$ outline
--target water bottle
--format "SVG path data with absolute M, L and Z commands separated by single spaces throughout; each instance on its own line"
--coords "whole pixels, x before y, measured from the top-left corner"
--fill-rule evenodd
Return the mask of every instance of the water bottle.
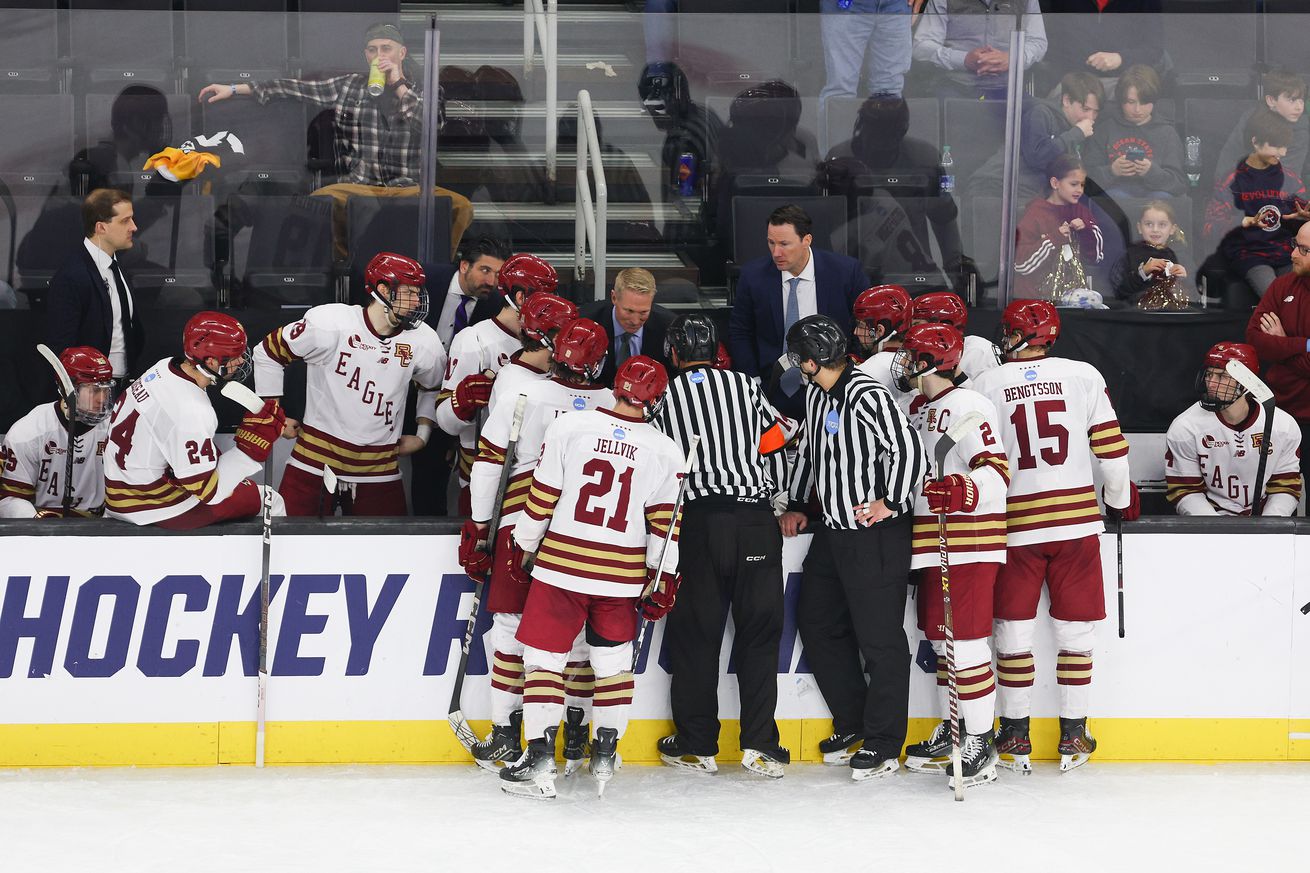
M 370 70 L 367 82 L 367 91 L 371 96 L 376 97 L 380 96 L 385 89 L 386 79 L 375 60 L 370 63 Z
M 949 196 L 953 194 L 955 187 L 954 163 L 950 146 L 946 144 L 943 148 L 940 164 L 942 172 L 940 178 L 940 191 L 943 196 Z
M 1196 187 L 1199 183 L 1201 172 L 1200 137 L 1192 135 L 1185 139 L 1185 166 L 1189 184 Z

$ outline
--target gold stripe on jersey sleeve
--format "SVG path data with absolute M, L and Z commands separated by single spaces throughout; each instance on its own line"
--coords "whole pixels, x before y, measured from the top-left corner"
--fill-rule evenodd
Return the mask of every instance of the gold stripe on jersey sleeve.
M 502 514 L 506 515 L 523 509 L 528 502 L 531 486 L 531 476 L 527 476 L 516 482 L 511 480 L 507 487 L 502 507 Z
M 531 516 L 538 519 L 545 518 L 552 514 L 555 506 L 559 499 L 560 493 L 557 489 L 550 488 L 541 484 L 534 478 L 531 483 L 528 497 L 523 509 Z
M 1288 494 L 1299 498 L 1302 488 L 1302 481 L 1299 473 L 1292 472 L 1274 475 L 1269 480 L 1266 487 L 1266 494 Z
M 505 450 L 494 445 L 485 438 L 480 438 L 478 443 L 476 461 L 500 465 L 504 464 L 506 455 Z
M 13 497 L 26 500 L 29 500 L 35 496 L 35 487 L 26 484 L 10 478 L 0 480 L 0 497 Z
M 279 327 L 270 332 L 265 338 L 263 343 L 265 350 L 272 359 L 285 366 L 297 360 L 297 356 L 291 351 L 282 334 L 284 327 Z
M 1207 491 L 1204 477 L 1183 477 L 1167 476 L 1167 482 L 1166 497 L 1169 502 L 1176 503 L 1188 494 L 1199 493 L 1203 494 Z
M 978 470 L 988 466 L 996 470 L 1006 484 L 1010 483 L 1010 472 L 1007 458 L 1003 455 L 991 453 L 976 455 L 970 462 L 970 470 Z
M 466 481 L 469 479 L 476 454 L 475 450 L 461 446 L 458 451 L 458 467 L 459 475 Z
M 1089 431 L 1090 446 L 1094 454 L 1099 458 L 1115 458 L 1127 455 L 1129 448 L 1117 421 L 1093 426 Z
M 202 502 L 208 503 L 215 492 L 218 482 L 218 471 L 215 469 L 204 478 L 192 481 L 181 480 L 177 482 L 183 489 Z

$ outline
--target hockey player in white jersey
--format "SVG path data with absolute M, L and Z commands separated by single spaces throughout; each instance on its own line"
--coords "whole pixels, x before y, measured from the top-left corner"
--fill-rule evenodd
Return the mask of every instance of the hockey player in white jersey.
M 103 513 L 104 495 L 103 457 L 107 442 L 114 387 L 112 368 L 106 356 L 90 346 L 66 348 L 58 357 L 73 386 L 73 395 L 35 407 L 9 429 L 0 445 L 0 518 L 95 517 Z M 72 438 L 72 465 L 68 464 L 70 431 Z
M 469 475 L 476 452 L 476 418 L 489 402 L 493 381 L 501 369 L 520 348 L 521 314 L 524 302 L 536 293 L 553 293 L 559 283 L 556 272 L 549 263 L 532 254 L 516 254 L 506 260 L 498 275 L 498 290 L 506 303 L 495 317 L 474 324 L 459 332 L 452 341 L 442 387 L 437 399 L 436 421 L 441 430 L 459 438 L 460 445 L 457 469 L 461 490 L 460 513 L 467 516 Z
M 640 608 L 647 619 L 658 620 L 672 607 L 677 590 L 677 519 L 674 512 L 683 458 L 675 443 L 647 422 L 657 408 L 668 382 L 663 366 L 639 354 L 625 361 L 615 374 L 615 408 L 561 416 L 548 429 L 525 509 L 513 532 L 519 556 L 536 556 L 527 600 L 517 636 L 525 648 L 524 725 L 529 744 L 524 756 L 500 772 L 501 786 L 508 793 L 539 798 L 555 797 L 555 738 L 563 708 L 564 666 L 575 637 L 584 629 L 595 674 L 595 735 L 589 768 L 601 792 L 617 767 L 617 745 L 626 728 L 634 684 L 631 664 Z M 672 527 L 674 534 L 664 555 L 665 533 Z M 525 563 L 516 562 L 516 574 L 523 576 Z
M 297 437 L 279 487 L 290 516 L 320 515 L 333 512 L 338 502 L 346 515 L 401 516 L 408 514 L 398 459 L 425 446 L 435 419 L 436 393 L 445 369 L 446 354 L 435 331 L 424 322 L 428 301 L 423 270 L 415 260 L 386 252 L 374 256 L 365 272 L 365 283 L 372 300 L 366 305 L 326 304 L 310 308 L 302 319 L 269 332 L 254 354 L 256 392 L 265 398 L 282 396 L 286 366 L 303 359 L 307 367 L 304 421 L 289 420 L 286 435 Z M 419 386 L 416 410 L 419 434 L 401 437 L 409 383 Z M 327 497 L 321 477 L 329 465 L 340 484 L 338 493 Z
M 915 499 L 911 569 L 918 577 L 917 622 L 937 654 L 937 679 L 944 716 L 949 712 L 943 599 L 937 515 L 946 514 L 955 664 L 963 734 L 962 767 L 966 786 L 995 781 L 997 756 L 994 745 L 995 682 L 991 646 L 995 580 L 1006 554 L 1005 498 L 1010 475 L 994 406 L 985 396 L 956 384 L 964 343 L 960 332 L 948 324 L 923 324 L 909 329 L 891 367 L 900 388 L 917 392 L 909 419 L 920 435 L 930 458 L 943 434 L 973 411 L 983 415 L 982 424 L 964 435 L 946 456 L 938 479 L 927 481 Z M 949 721 L 943 720 L 928 739 L 906 748 L 906 767 L 912 771 L 954 773 L 950 765 L 951 736 Z
M 476 761 L 489 769 L 518 757 L 523 685 L 523 644 L 515 638 L 528 593 L 528 587 L 513 578 L 512 531 L 520 520 L 547 427 L 560 415 L 582 410 L 611 408 L 614 393 L 598 382 L 609 344 L 603 328 L 593 320 L 576 319 L 559 329 L 552 343 L 553 375 L 548 379 L 529 380 L 512 369 L 502 373 L 521 382 L 516 393 L 501 395 L 500 387 L 481 436 L 479 456 L 473 467 L 471 483 L 472 515 L 462 528 L 459 555 L 467 574 L 478 579 L 490 573 L 486 604 L 493 617 L 492 633 L 491 712 L 493 725 L 490 735 L 471 750 Z M 569 699 L 566 723 L 565 758 L 575 767 L 585 756 L 593 676 L 582 647 L 566 662 L 564 680 Z M 502 506 L 494 559 L 486 554 L 487 530 L 506 451 L 517 395 L 526 395 L 524 417 Z
M 1058 652 L 1056 670 L 1059 698 L 1061 768 L 1068 769 L 1084 764 L 1097 745 L 1086 729 L 1096 622 L 1106 617 L 1098 535 L 1104 530 L 1093 482 L 1092 459 L 1099 463 L 1105 505 L 1110 513 L 1130 522 L 1140 514 L 1137 490 L 1129 478 L 1128 449 L 1101 375 L 1092 365 L 1048 355 L 1061 327 L 1055 306 L 1039 299 L 1011 302 L 1002 315 L 1000 347 L 1008 362 L 974 379 L 974 388 L 996 405 L 1011 478 L 1007 499 L 1007 556 L 995 589 L 995 635 L 1000 723 L 997 751 L 1014 759 L 1008 765 L 1028 772 L 1030 702 L 1035 672 L 1032 644 L 1041 588 L 1046 583 Z
M 1228 361 L 1238 360 L 1257 373 L 1260 362 L 1253 347 L 1243 343 L 1221 342 L 1210 348 L 1196 382 L 1201 399 L 1173 420 L 1166 435 L 1167 496 L 1180 515 L 1252 515 L 1261 453 L 1267 454 L 1263 481 L 1260 485 L 1261 515 L 1291 517 L 1298 508 L 1302 487 L 1299 465 L 1301 433 L 1295 419 L 1275 407 L 1267 446 L 1265 442 L 1266 413 L 1225 369 Z
M 964 334 L 968 319 L 968 311 L 963 300 L 957 295 L 948 291 L 926 293 L 914 299 L 912 307 L 912 325 L 936 323 L 952 325 L 963 337 L 963 350 L 958 371 L 962 377 L 960 384 L 969 388 L 967 381 L 988 370 L 996 368 L 1000 363 L 998 351 L 994 343 L 984 337 Z
M 915 393 L 900 390 L 891 374 L 891 363 L 911 324 L 912 302 L 904 288 L 894 285 L 878 285 L 865 290 L 857 298 L 853 308 L 854 336 L 857 344 L 865 358 L 858 365 L 858 369 L 872 377 L 890 391 L 903 412 L 907 412 Z
M 235 435 L 236 450 L 220 454 L 213 439 L 219 425 L 206 389 L 232 381 L 241 381 L 249 372 L 250 356 L 245 329 L 230 314 L 202 311 L 187 322 L 183 332 L 183 357 L 160 360 L 132 384 L 116 404 L 110 423 L 109 445 L 104 460 L 106 512 L 109 517 L 172 530 L 190 530 L 226 520 L 252 518 L 260 514 L 263 500 L 262 488 L 249 478 L 265 463 L 285 424 L 285 415 L 275 399 L 268 399 L 258 413 L 246 413 Z M 286 514 L 281 498 L 274 494 L 273 515 Z

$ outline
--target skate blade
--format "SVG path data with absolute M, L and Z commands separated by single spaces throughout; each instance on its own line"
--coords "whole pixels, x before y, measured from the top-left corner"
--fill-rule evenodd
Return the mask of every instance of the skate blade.
M 771 779 L 780 779 L 784 777 L 785 773 L 784 765 L 779 762 L 753 750 L 745 750 L 743 754 L 742 767 L 749 772 Z
M 977 786 L 988 784 L 998 780 L 998 774 L 994 766 L 989 768 L 982 770 L 973 776 L 964 778 L 963 784 L 966 789 Z M 954 788 L 954 777 L 949 774 L 946 783 L 947 788 L 953 790 Z
M 826 766 L 847 766 L 861 746 L 862 740 L 860 742 L 846 749 L 834 752 L 824 753 L 822 756 L 822 763 Z
M 497 761 L 486 761 L 474 758 L 474 762 L 480 768 L 488 772 L 497 773 L 511 762 L 507 760 Z
M 557 794 L 553 781 L 545 782 L 518 783 L 502 782 L 501 788 L 503 792 L 510 796 L 541 800 L 551 800 L 556 798 Z
M 673 757 L 660 753 L 661 762 L 673 768 L 701 774 L 713 774 L 717 772 L 717 762 L 713 757 L 688 755 L 680 757 Z
M 859 782 L 869 781 L 889 775 L 899 769 L 899 762 L 894 759 L 890 759 L 878 768 L 856 770 L 852 768 L 851 775 L 852 781 Z
M 1001 757 L 998 762 L 998 766 L 1026 775 L 1031 775 L 1032 771 L 1032 767 L 1028 755 L 1014 755 L 1009 759 Z
M 1061 772 L 1067 772 L 1077 768 L 1083 765 L 1090 759 L 1091 753 L 1078 752 L 1071 755 L 1062 755 L 1061 758 L 1060 768 Z
M 912 772 L 935 774 L 945 772 L 949 763 L 949 758 L 935 758 L 907 757 L 904 766 Z

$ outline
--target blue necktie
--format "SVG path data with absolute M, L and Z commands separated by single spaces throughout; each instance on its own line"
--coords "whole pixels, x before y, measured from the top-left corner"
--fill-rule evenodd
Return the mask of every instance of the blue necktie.
M 788 278 L 789 288 L 787 295 L 784 319 L 784 337 L 796 321 L 800 320 L 798 295 L 799 277 Z

